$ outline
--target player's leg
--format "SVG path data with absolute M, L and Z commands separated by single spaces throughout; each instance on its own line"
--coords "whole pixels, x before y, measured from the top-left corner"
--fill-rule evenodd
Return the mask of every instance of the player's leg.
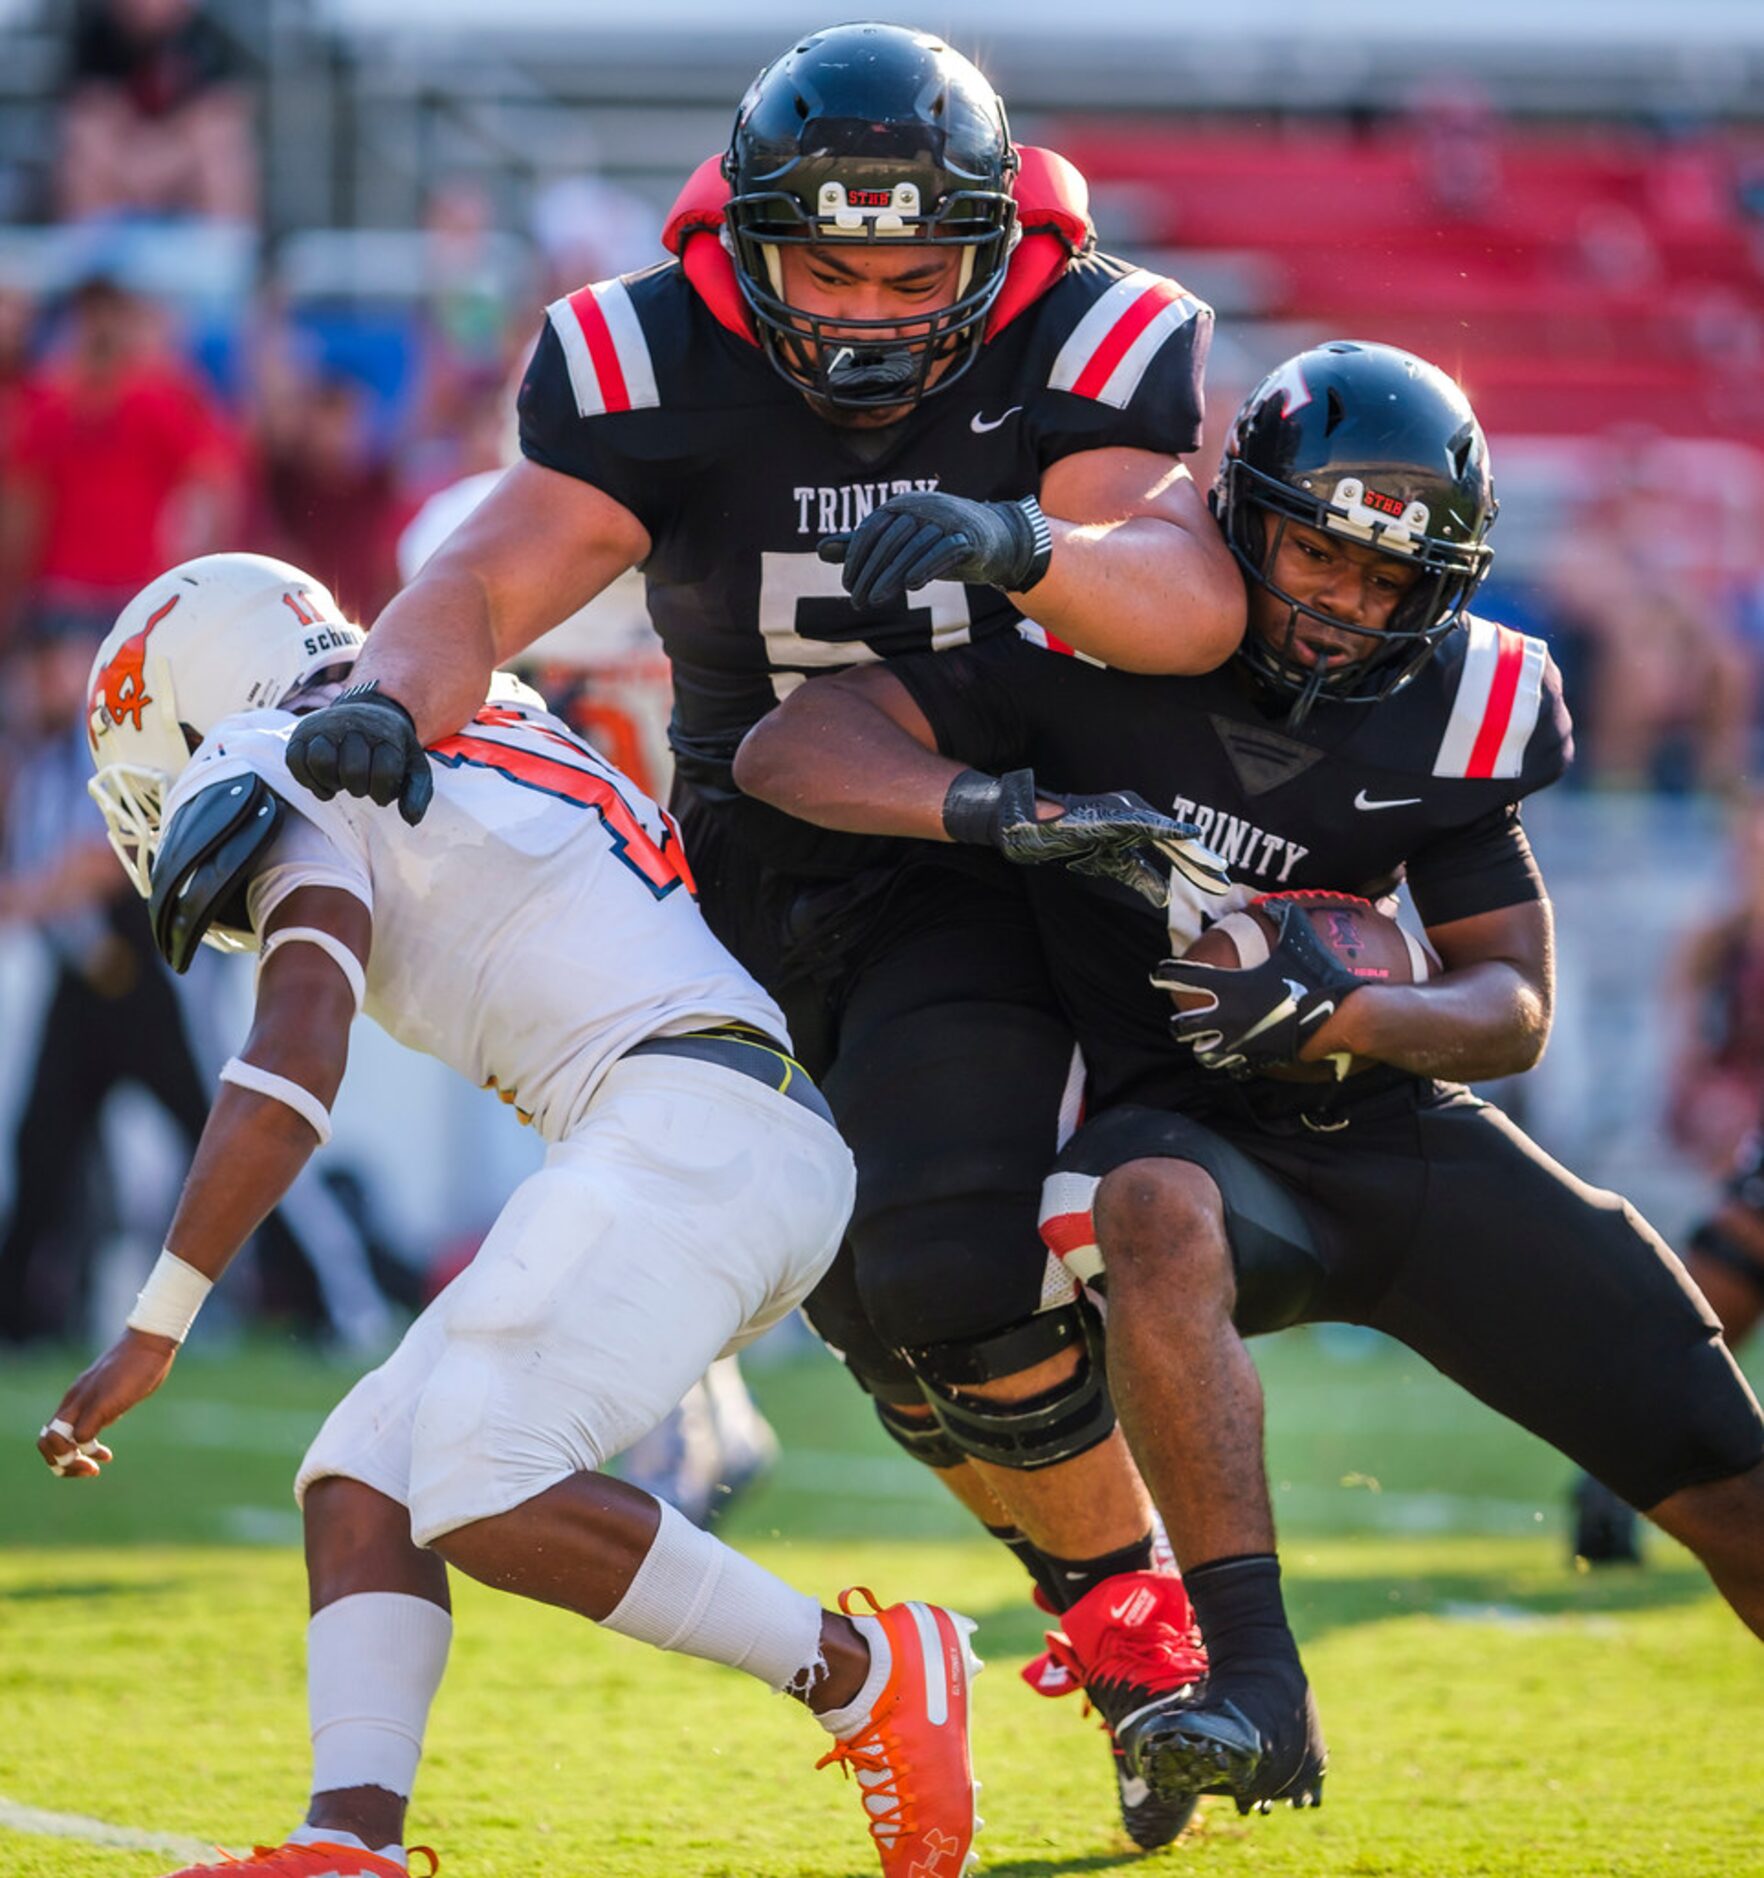
M 1202 1664 L 1186 1599 L 1168 1572 L 1154 1573 L 1154 1514 L 1114 1419 L 1095 1313 L 1035 1235 L 1039 1186 L 1059 1140 L 1062 1108 L 1077 1108 L 1073 1053 L 1019 882 L 926 867 L 900 885 L 848 984 L 827 1091 L 860 1167 L 850 1258 L 815 1296 L 810 1315 L 876 1395 L 884 1428 L 939 1476 L 1032 1571 L 1045 1609 L 1071 1614 L 1056 1659 L 1035 1666 L 1037 1688 L 1069 1689 L 1073 1667 L 1107 1724 L 1159 1693 L 1190 1684 Z M 1142 1847 L 1166 1844 L 1185 1825 L 1190 1805 L 1165 1806 L 1121 1774 L 1113 1760 L 1125 1827 Z M 863 1354 L 873 1340 L 896 1366 L 879 1381 Z M 832 1317 L 859 1318 L 864 1329 L 829 1328 Z
M 941 1434 L 935 1457 L 960 1456 L 1041 1552 L 1078 1562 L 1139 1545 L 1149 1533 L 1149 1506 L 1118 1435 L 1073 1285 L 1051 1264 L 1034 1231 L 1040 1184 L 1060 1138 L 1062 1107 L 1076 1108 L 1073 1051 L 1018 881 L 929 865 L 904 876 L 851 976 L 839 1015 L 837 1051 L 824 1085 L 859 1167 L 849 1278 L 866 1324 L 919 1382 L 920 1404 L 897 1398 L 882 1419 L 898 1440 L 929 1412 Z
M 1397 1336 L 1488 1404 L 1544 1438 L 1692 1548 L 1743 1620 L 1764 1636 L 1764 1417 L 1722 1339 L 1718 1322 L 1672 1252 L 1626 1200 L 1586 1184 L 1546 1155 L 1497 1109 L 1461 1098 L 1421 1110 L 1415 1121 L 1427 1178 L 1425 1206 L 1402 1226 L 1406 1248 L 1367 1320 Z
M 1127 1438 L 1162 1513 L 1205 1638 L 1211 1668 L 1202 1700 L 1150 1703 L 1120 1731 L 1131 1763 L 1154 1789 L 1168 1793 L 1231 1792 L 1241 1808 L 1282 1797 L 1305 1805 L 1319 1798 L 1325 1750 L 1282 1600 L 1262 1448 L 1262 1391 L 1242 1336 L 1299 1321 L 1321 1296 L 1326 1277 L 1309 1226 L 1292 1199 L 1274 1180 L 1209 1130 L 1176 1115 L 1123 1107 L 1086 1126 L 1062 1154 L 1043 1203 L 1043 1234 L 1074 1272 L 1107 1289 L 1109 1374 Z
M 21 1107 L 14 1143 L 11 1214 L 0 1242 L 0 1341 L 25 1341 L 42 1333 L 68 1334 L 74 1327 L 70 1321 L 55 1322 L 40 1297 L 40 1260 L 79 1185 L 77 1177 L 94 1140 L 99 1107 L 109 1083 L 103 1033 L 103 1002 L 75 969 L 60 966 Z
M 295 1484 L 304 1519 L 310 1614 L 307 1636 L 308 1701 L 313 1757 L 311 1796 L 307 1816 L 287 1843 L 338 1846 L 397 1861 L 433 1698 L 441 1683 L 452 1637 L 447 1571 L 439 1556 L 413 1543 L 408 1505 L 412 1435 L 417 1403 L 446 1346 L 439 1299 L 419 1317 L 386 1363 L 360 1380 L 326 1420 L 303 1462 Z
M 445 1669 L 452 1629 L 446 1568 L 438 1556 L 413 1544 L 408 1501 L 413 1419 L 422 1388 L 446 1348 L 439 1301 L 421 1315 L 386 1362 L 362 1378 L 331 1413 L 302 1462 L 295 1488 L 304 1516 L 310 1611 L 307 1658 L 313 1777 L 307 1817 L 283 1842 L 246 1861 L 188 1867 L 173 1878 L 405 1878 L 403 1831 L 432 1701 Z
M 974 1830 L 965 1715 L 970 1666 L 962 1620 L 929 1605 L 897 1605 L 868 1614 L 829 1611 L 636 1488 L 595 1471 L 654 1425 L 720 1354 L 749 1340 L 796 1307 L 829 1262 L 849 1211 L 853 1167 L 811 1084 L 797 1071 L 782 1093 L 726 1068 L 661 1052 L 617 1065 L 579 1128 L 513 1196 L 473 1264 L 439 1301 L 448 1344 L 415 1410 L 411 1496 L 413 1537 L 483 1582 L 561 1606 L 660 1647 L 719 1661 L 802 1698 L 836 1737 L 832 1756 L 855 1763 L 884 1869 L 903 1873 L 941 1848 L 956 1878 Z M 961 1725 L 939 1727 L 939 1709 Z

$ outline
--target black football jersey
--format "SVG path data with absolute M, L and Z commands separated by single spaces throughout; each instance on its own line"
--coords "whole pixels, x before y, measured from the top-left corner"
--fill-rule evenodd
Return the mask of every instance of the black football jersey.
M 553 304 L 519 396 L 522 449 L 531 461 L 591 483 L 634 512 L 653 544 L 644 568 L 650 613 L 672 664 L 675 696 L 671 739 L 685 777 L 721 789 L 740 737 L 805 677 L 867 661 L 976 643 L 1012 627 L 1019 617 L 999 590 L 940 580 L 890 608 L 858 611 L 843 591 L 840 568 L 817 558 L 820 538 L 849 531 L 890 494 L 936 489 L 987 501 L 1035 493 L 1049 464 L 1078 451 L 1120 445 L 1179 455 L 1198 447 L 1211 310 L 1172 282 L 1097 253 L 1078 258 L 1050 288 L 991 339 L 959 382 L 886 429 L 863 431 L 830 423 L 776 373 L 757 346 L 719 323 L 676 262 L 584 289 Z
M 1152 677 L 1122 673 L 1038 647 L 1021 632 L 947 658 L 903 660 L 892 667 L 922 707 L 943 752 L 992 773 L 1029 765 L 1040 787 L 1065 794 L 1133 789 L 1155 806 L 1192 822 L 1229 865 L 1235 887 L 1227 900 L 1207 900 L 1178 880 L 1167 922 L 1130 890 L 1052 865 L 1027 870 L 1044 946 L 1087 1061 L 1094 1106 L 1125 1101 L 1203 1109 L 1222 1084 L 1169 1037 L 1170 999 L 1147 981 L 1157 959 L 1186 948 L 1207 921 L 1263 892 L 1325 888 L 1382 900 L 1405 878 L 1424 923 L 1436 925 L 1544 897 L 1520 819 L 1520 799 L 1560 777 L 1571 756 L 1571 728 L 1558 673 L 1541 640 L 1474 618 L 1396 695 L 1374 704 L 1320 703 L 1298 734 L 1283 727 L 1287 700 L 1275 701 L 1237 661 L 1205 676 Z M 1318 1100 L 1318 1085 L 1281 1085 L 1297 1103 Z M 1378 1071 L 1353 1081 L 1369 1091 Z

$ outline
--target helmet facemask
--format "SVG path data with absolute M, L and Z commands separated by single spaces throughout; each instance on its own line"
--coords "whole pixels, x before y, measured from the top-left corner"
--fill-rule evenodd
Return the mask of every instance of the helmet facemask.
M 170 779 L 163 770 L 127 763 L 111 763 L 87 781 L 87 791 L 104 816 L 108 840 L 136 891 L 145 899 L 149 894 L 152 861 L 159 843 L 163 805 Z
M 1246 633 L 1239 655 L 1250 667 L 1296 697 L 1287 726 L 1300 724 L 1320 697 L 1346 703 L 1371 703 L 1392 695 L 1420 671 L 1439 643 L 1457 627 L 1493 561 L 1487 543 L 1456 544 L 1425 534 L 1426 515 L 1385 519 L 1364 507 L 1364 491 L 1352 482 L 1339 483 L 1333 501 L 1297 490 L 1238 459 L 1225 465 L 1214 501 L 1229 546 L 1247 578 L 1287 610 L 1284 632 L 1275 640 L 1252 628 Z M 1404 568 L 1420 569 L 1420 577 L 1401 598 L 1382 627 L 1361 627 L 1318 608 L 1279 586 L 1270 573 L 1292 521 L 1374 548 Z M 1295 655 L 1300 618 L 1312 619 L 1336 634 L 1350 634 L 1365 647 L 1357 656 L 1313 664 Z
M 952 195 L 930 212 L 921 211 L 916 185 L 906 181 L 873 191 L 831 179 L 821 185 L 813 215 L 787 190 L 755 192 L 732 199 L 726 210 L 741 288 L 770 361 L 786 379 L 808 394 L 840 409 L 873 410 L 912 404 L 954 382 L 976 357 L 1018 235 L 1015 200 L 999 191 L 967 190 Z M 784 295 L 783 251 L 814 246 L 871 254 L 892 249 L 961 252 L 955 299 L 935 308 L 876 319 L 828 316 L 794 305 Z

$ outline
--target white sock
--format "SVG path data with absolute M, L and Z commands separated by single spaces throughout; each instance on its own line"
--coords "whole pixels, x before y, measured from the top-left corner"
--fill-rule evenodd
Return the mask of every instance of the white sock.
M 362 1786 L 377 1786 L 407 1799 L 413 1790 L 429 1709 L 444 1672 L 452 1629 L 450 1614 L 424 1598 L 396 1593 L 357 1593 L 338 1600 L 313 1615 L 308 1630 L 308 1682 L 315 1794 Z
M 891 1647 L 881 1623 L 872 1616 L 853 1615 L 849 1618 L 870 1647 L 870 1665 L 865 1681 L 851 1701 L 842 1707 L 817 1714 L 816 1719 L 830 1733 L 841 1739 L 857 1733 L 869 1724 L 874 1706 L 885 1686 L 891 1669 Z
M 718 1662 L 753 1675 L 774 1690 L 808 1691 L 826 1674 L 819 1638 L 823 1613 L 817 1603 L 691 1523 L 671 1506 L 660 1502 L 660 1523 L 651 1547 L 617 1606 L 602 1621 L 603 1627 L 668 1650 Z
M 370 1846 L 356 1835 L 340 1829 L 303 1824 L 290 1833 L 286 1842 L 297 1845 L 318 1844 L 334 1845 L 370 1852 L 408 1868 L 406 1850 L 400 1843 L 379 1847 Z

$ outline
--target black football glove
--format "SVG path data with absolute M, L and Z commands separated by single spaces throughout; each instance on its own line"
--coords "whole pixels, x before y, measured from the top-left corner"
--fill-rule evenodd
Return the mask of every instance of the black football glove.
M 936 492 L 918 492 L 893 496 L 870 513 L 853 533 L 822 538 L 816 550 L 823 561 L 843 565 L 843 583 L 855 606 L 872 609 L 891 605 L 906 593 L 943 578 L 994 586 L 1010 592 L 1025 592 L 1043 578 L 1052 555 L 1049 525 L 1033 495 L 1015 501 L 983 502 Z
M 1146 859 L 1142 849 L 1155 846 L 1205 892 L 1220 894 L 1228 883 L 1222 863 L 1199 842 L 1196 827 L 1161 813 L 1131 791 L 1069 796 L 1037 790 L 1032 771 L 1021 769 L 996 778 L 968 769 L 953 780 L 942 807 L 943 825 L 953 840 L 992 847 L 1019 865 L 1059 860 L 1076 871 L 1115 880 L 1162 909 L 1169 897 L 1169 881 Z M 1038 795 L 1062 805 L 1061 815 L 1041 821 L 1035 813 Z
M 395 700 L 379 691 L 375 680 L 346 688 L 331 704 L 302 718 L 290 736 L 286 759 L 291 775 L 323 802 L 340 793 L 367 797 L 382 808 L 396 800 L 402 818 L 413 827 L 423 819 L 433 795 L 433 773 L 409 711 Z
M 1295 1063 L 1308 1039 L 1362 983 L 1322 943 L 1300 903 L 1275 899 L 1268 904 L 1279 924 L 1278 937 L 1266 962 L 1241 970 L 1179 958 L 1166 960 L 1153 972 L 1151 982 L 1165 991 L 1205 992 L 1214 999 L 1210 1007 L 1178 1013 L 1170 1020 L 1176 1040 L 1192 1047 L 1199 1063 L 1243 1078 L 1273 1067 Z

